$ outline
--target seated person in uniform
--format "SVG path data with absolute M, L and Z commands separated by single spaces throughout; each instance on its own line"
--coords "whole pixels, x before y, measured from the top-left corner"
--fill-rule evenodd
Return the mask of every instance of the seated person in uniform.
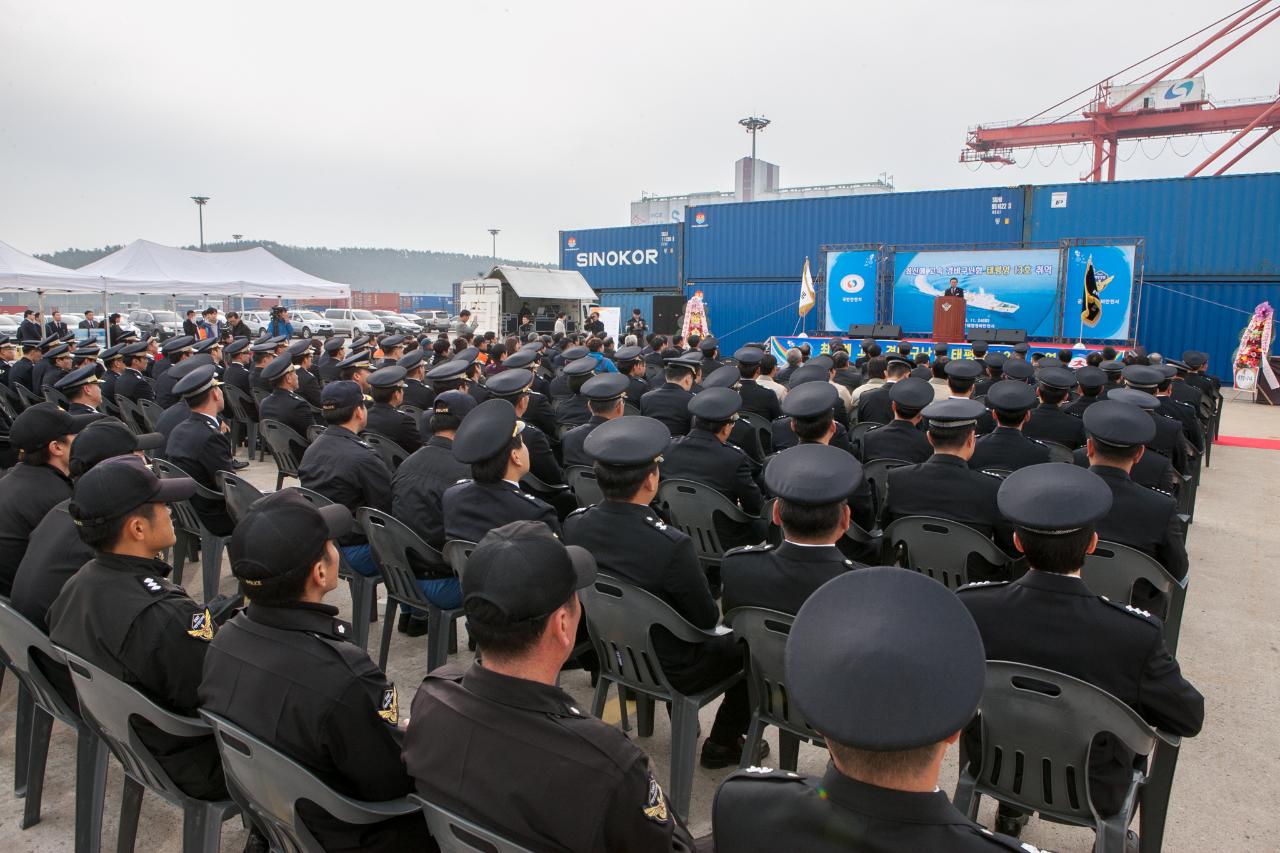
M 656 595 L 694 626 L 707 631 L 716 627 L 720 614 L 689 537 L 657 516 L 651 506 L 659 484 L 658 465 L 672 438 L 664 425 L 654 419 L 641 416 L 615 419 L 597 428 L 587 439 L 585 450 L 593 458 L 596 477 L 605 499 L 602 503 L 573 512 L 565 522 L 564 541 L 592 553 L 599 569 Z M 658 629 L 654 642 L 663 670 L 675 688 L 691 694 L 721 681 L 742 669 L 741 651 L 735 638 L 727 634 L 697 645 L 687 644 Z M 738 764 L 750 715 L 746 681 L 741 679 L 725 694 L 701 753 L 701 766 L 712 769 Z
M 851 485 L 863 481 L 861 466 L 849 453 L 823 444 L 805 444 L 780 453 L 767 464 L 764 473 L 766 488 L 777 498 L 772 507 L 772 522 L 781 527 L 783 540 L 780 545 L 747 546 L 727 552 L 722 563 L 723 607 L 726 613 L 740 606 L 762 607 L 794 614 L 813 591 L 830 579 L 860 565 L 846 558 L 837 545 L 849 527 L 851 516 L 849 502 Z
M 1103 398 L 1101 391 L 1106 383 L 1106 373 L 1096 366 L 1090 365 L 1075 370 L 1075 377 L 1080 393 L 1079 397 L 1064 408 L 1066 412 L 1081 418 L 1086 409 L 1094 403 Z M 1098 355 L 1092 352 L 1091 356 Z
M 565 483 L 564 474 L 553 452 L 548 436 L 536 427 L 526 421 L 521 436 L 530 456 L 530 473 L 540 481 L 550 486 Z M 492 377 L 486 387 L 492 397 L 505 400 L 515 408 L 517 418 L 522 420 L 528 408 L 534 375 L 529 370 L 506 370 Z M 542 498 L 556 506 L 565 516 L 577 506 L 572 494 L 565 489 L 539 493 Z
M 1015 471 L 1002 483 L 998 495 L 1000 511 L 1015 525 L 1014 543 L 1026 557 L 1031 569 L 1015 582 L 968 585 L 957 590 L 958 600 L 969 609 L 983 637 L 988 659 L 1018 662 L 1053 670 L 1093 684 L 1129 705 L 1152 726 L 1186 738 L 1198 734 L 1204 719 L 1204 697 L 1182 677 L 1178 663 L 1165 646 L 1161 621 L 1144 610 L 1094 594 L 1080 577 L 1085 558 L 1099 542 L 1095 527 L 1112 509 L 1112 493 L 1106 482 L 1096 474 L 1073 465 L 1049 462 Z M 1100 816 L 1114 815 L 1120 808 L 1136 757 L 1110 738 L 1101 737 L 1090 752 L 1090 797 Z M 1002 804 L 997 817 L 997 829 L 1016 835 L 1026 821 L 1026 816 Z M 969 755 L 981 754 L 976 742 Z M 975 727 L 965 738 L 979 736 Z
M 739 375 L 739 393 L 743 400 L 743 411 L 755 413 L 770 421 L 782 415 L 779 397 L 771 390 L 758 383 L 761 363 L 764 357 L 763 350 L 753 347 L 742 347 L 734 353 Z
M 894 384 L 909 377 L 913 365 L 907 358 L 896 355 L 887 356 L 885 371 L 885 380 L 883 384 L 872 387 L 857 397 L 857 423 L 872 422 L 886 424 L 893 419 L 890 393 Z
M 982 373 L 981 363 L 973 359 L 953 359 L 947 361 L 944 367 L 949 395 L 954 398 L 974 399 L 976 382 Z M 983 412 L 977 417 L 976 434 L 980 436 L 987 434 L 995 429 L 995 421 L 989 410 L 983 404 Z
M 1023 429 L 1024 435 L 1036 439 L 1053 442 L 1072 449 L 1082 446 L 1085 440 L 1084 429 L 1079 417 L 1071 414 L 1062 407 L 1071 389 L 1077 382 L 1073 372 L 1062 367 L 1051 366 L 1042 369 L 1036 375 L 1038 386 L 1036 392 L 1041 403 L 1031 412 L 1028 420 Z
M 923 462 L 931 456 L 932 450 L 924 434 L 918 426 L 921 421 L 921 411 L 934 400 L 933 389 L 929 382 L 918 378 L 906 378 L 890 385 L 889 396 L 893 413 L 893 420 L 882 426 L 867 431 L 861 438 L 862 460 L 866 462 L 877 459 L 896 459 L 913 463 Z
M 665 381 L 663 385 L 643 395 L 641 399 L 641 414 L 659 420 L 667 426 L 672 436 L 683 436 L 689 432 L 690 426 L 689 403 L 693 396 L 692 389 L 696 381 L 701 359 L 697 353 L 688 353 L 663 359 Z
M 563 376 L 566 380 L 569 396 L 559 400 L 555 408 L 555 419 L 558 427 L 573 427 L 586 423 L 590 418 L 587 399 L 581 392 L 582 387 L 595 375 L 595 359 L 587 357 L 570 361 L 564 369 Z
M 1031 388 L 1023 382 L 1015 380 L 1001 380 L 992 385 L 986 396 L 986 404 L 994 410 L 997 426 L 994 431 L 978 440 L 969 464 L 975 470 L 994 470 L 1013 471 L 1026 466 L 1050 461 L 1049 449 L 1038 442 L 1023 435 L 1022 429 L 1029 417 L 1029 411 L 1035 404 L 1035 395 Z
M 400 756 L 399 706 L 396 689 L 363 649 L 351 642 L 352 629 L 323 598 L 339 585 L 337 540 L 354 525 L 349 510 L 338 504 L 317 508 L 294 490 L 283 490 L 264 496 L 237 526 L 228 547 L 232 570 L 252 601 L 246 610 L 223 626 L 208 646 L 198 693 L 201 708 L 236 724 L 297 760 L 335 790 L 360 800 L 379 802 L 406 796 L 413 789 Z M 304 800 L 297 805 L 300 817 L 326 851 L 390 851 L 430 849 L 431 844 L 421 812 L 369 824 L 347 824 Z
M 1179 428 L 1171 419 L 1165 418 L 1154 411 L 1159 404 L 1151 394 L 1126 388 L 1115 388 L 1104 398 L 1109 401 L 1125 403 L 1139 408 L 1151 419 L 1156 431 L 1152 440 L 1146 443 L 1144 453 L 1137 457 L 1129 473 L 1132 482 L 1168 493 L 1176 498 L 1182 482 L 1170 457 L 1155 448 L 1162 422 L 1176 434 Z M 1087 446 L 1073 451 L 1073 460 L 1076 465 L 1086 468 L 1090 465 Z
M 974 622 L 950 590 L 923 575 L 885 566 L 843 573 L 814 591 L 797 614 L 788 639 L 785 670 L 788 695 L 802 715 L 825 739 L 831 760 L 821 778 L 754 766 L 731 775 L 717 790 L 711 816 L 718 853 L 789 850 L 819 853 L 854 851 L 895 851 L 963 853 L 970 851 L 1015 851 L 1037 853 L 1036 848 L 988 832 L 957 810 L 939 788 L 942 759 L 976 712 L 985 681 L 985 651 Z
M 173 384 L 173 394 L 185 400 L 191 412 L 188 418 L 175 426 L 166 441 L 165 456 L 206 490 L 222 493 L 215 475 L 220 471 L 235 472 L 228 434 L 231 428 L 220 418 L 225 404 L 215 365 L 209 364 L 192 370 Z M 204 525 L 216 536 L 230 535 L 234 525 L 222 499 L 193 495 L 191 505 Z
M 593 461 L 583 448 L 587 437 L 599 426 L 606 422 L 623 416 L 629 381 L 626 376 L 616 376 L 605 374 L 593 377 L 584 384 L 581 390 L 587 398 L 591 418 L 585 423 L 570 430 L 564 434 L 561 441 L 564 466 L 591 466 Z
M 368 376 L 369 393 L 374 403 L 368 410 L 368 420 L 366 430 L 388 438 L 410 454 L 416 451 L 423 445 L 417 423 L 413 416 L 400 411 L 398 407 L 403 404 L 406 370 L 394 363 L 380 368 Z
M 563 546 L 544 525 L 520 520 L 488 532 L 468 562 L 462 584 L 469 629 L 483 657 L 464 671 L 448 665 L 428 673 L 413 701 L 403 754 L 419 795 L 484 826 L 525 847 L 581 853 L 610 850 L 645 851 L 691 851 L 694 843 L 649 769 L 648 758 L 625 734 L 582 711 L 578 702 L 555 685 L 561 668 L 574 650 L 583 609 L 576 592 L 596 580 L 595 562 L 585 549 Z
M 520 489 L 519 481 L 529 470 L 529 452 L 521 437 L 524 425 L 517 417 L 514 407 L 506 400 L 492 399 L 478 405 L 465 419 L 455 435 L 452 449 L 455 459 L 471 466 L 472 480 L 456 484 L 444 492 L 442 503 L 446 541 L 459 540 L 478 542 L 491 528 L 519 520 L 543 521 L 556 535 L 560 533 L 560 522 L 553 507 Z
M 354 353 L 336 364 L 340 381 L 355 381 L 365 395 L 369 392 L 368 378 L 374 369 L 371 352 L 367 349 L 357 349 Z
M 263 368 L 262 376 L 272 387 L 272 393 L 263 400 L 259 409 L 261 419 L 269 419 L 282 423 L 305 439 L 309 428 L 321 422 L 310 404 L 298 394 L 299 378 L 292 356 L 287 353 L 274 358 Z

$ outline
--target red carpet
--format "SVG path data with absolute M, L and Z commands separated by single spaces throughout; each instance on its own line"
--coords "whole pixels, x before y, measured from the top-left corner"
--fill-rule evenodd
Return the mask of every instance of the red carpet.
M 1280 439 L 1269 439 L 1233 436 L 1219 436 L 1215 442 L 1216 445 L 1222 445 L 1257 449 L 1280 450 Z

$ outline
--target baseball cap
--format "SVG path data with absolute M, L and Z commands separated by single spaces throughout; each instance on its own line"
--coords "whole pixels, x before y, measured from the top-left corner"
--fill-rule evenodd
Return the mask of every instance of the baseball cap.
M 572 593 L 589 585 L 596 579 L 596 561 L 585 548 L 564 545 L 543 522 L 516 521 L 491 530 L 478 544 L 468 560 L 462 579 L 462 591 L 469 618 L 476 619 L 472 611 L 473 603 L 484 602 L 498 610 L 509 624 L 545 617 L 568 601 Z
M 90 469 L 76 483 L 70 508 L 73 519 L 80 525 L 120 517 L 145 504 L 152 503 L 165 503 L 189 498 L 195 493 L 196 483 L 191 477 L 161 479 L 137 456 L 125 455 L 108 459 Z
M 229 542 L 228 551 L 234 575 L 246 585 L 249 597 L 282 578 L 305 571 L 321 557 L 327 541 L 339 538 L 351 530 L 354 521 L 349 510 L 339 503 L 316 507 L 295 489 L 285 489 L 260 497 L 236 526 Z
M 90 424 L 104 416 L 97 414 L 71 415 L 52 403 L 45 402 L 31 406 L 18 415 L 10 428 L 9 441 L 11 446 L 17 449 L 27 451 L 35 451 L 45 447 L 48 443 L 68 435 L 77 434 Z
M 110 458 L 133 453 L 138 450 L 156 450 L 164 447 L 165 439 L 161 433 L 148 433 L 136 435 L 115 418 L 103 417 L 87 425 L 77 437 L 73 445 L 70 457 L 70 468 L 73 476 L 79 477 L 98 464 Z

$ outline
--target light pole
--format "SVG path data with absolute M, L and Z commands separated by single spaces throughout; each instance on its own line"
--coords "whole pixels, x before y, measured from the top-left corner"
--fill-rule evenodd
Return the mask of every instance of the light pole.
M 771 122 L 767 118 L 754 116 L 740 119 L 738 123 L 745 128 L 747 132 L 751 134 L 752 143 L 751 156 L 753 162 L 756 158 L 756 137 L 757 133 L 764 130 Z
M 492 266 L 497 267 L 496 258 L 496 236 L 500 233 L 500 229 L 494 228 L 489 228 L 488 231 L 492 238 Z
M 241 241 L 244 235 L 242 234 L 232 234 L 233 239 L 238 243 Z
M 194 196 L 190 197 L 197 205 L 199 214 L 200 242 L 200 251 L 205 252 L 205 244 L 203 234 L 203 207 L 209 201 L 209 197 L 201 196 Z

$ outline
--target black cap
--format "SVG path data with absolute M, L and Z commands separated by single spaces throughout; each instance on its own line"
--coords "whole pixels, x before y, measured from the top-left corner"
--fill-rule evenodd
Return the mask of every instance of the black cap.
M 506 368 L 511 369 L 526 368 L 538 359 L 538 351 L 531 348 L 522 348 L 504 359 L 503 364 Z
M 337 352 L 343 348 L 347 340 L 345 336 L 333 336 L 324 342 L 323 349 L 326 353 L 333 353 Z
M 1087 432 L 1095 441 L 1112 447 L 1130 448 L 1149 443 L 1156 435 L 1155 421 L 1139 407 L 1124 402 L 1105 399 L 1090 405 L 1085 411 L 1082 419 Z
M 64 357 L 70 357 L 70 347 L 65 344 L 60 344 L 49 349 L 44 353 L 43 358 L 52 361 Z
M 84 473 L 76 483 L 69 511 L 78 526 L 118 518 L 145 504 L 170 502 L 188 499 L 196 492 L 196 481 L 187 477 L 161 479 L 148 467 L 142 458 L 132 455 L 122 455 L 105 460 Z
M 99 383 L 98 372 L 99 366 L 96 362 L 78 368 L 70 372 L 55 382 L 53 387 L 60 391 L 67 392 L 87 384 L 95 384 Z
M 222 383 L 216 379 L 216 367 L 210 364 L 200 366 L 186 374 L 175 383 L 172 390 L 175 395 L 185 398 L 195 397 Z
M 1114 374 L 1121 374 L 1126 366 L 1122 361 L 1114 360 L 1104 361 L 1099 364 L 1099 368 L 1109 375 Z
M 377 388 L 383 388 L 404 387 L 404 381 L 407 371 L 398 365 L 391 365 L 374 370 L 367 379 L 369 386 Z
M 1023 354 L 1027 353 L 1029 349 L 1029 345 L 1025 342 L 1018 342 L 1013 345 L 1013 351 L 1016 353 Z
M 514 408 L 509 401 L 499 398 L 492 398 L 480 404 L 464 420 L 455 435 L 452 448 L 454 456 L 458 461 L 469 464 L 492 458 L 506 451 L 510 445 L 511 439 L 522 431 L 524 423 L 518 419 Z
M 741 378 L 739 371 L 733 367 L 726 367 L 714 371 L 710 375 L 703 378 L 702 385 L 703 389 L 714 388 L 733 388 L 739 385 Z
M 992 408 L 1002 412 L 1013 414 L 1024 412 L 1035 406 L 1037 402 L 1035 394 L 1029 385 L 1015 380 L 1002 380 L 993 384 L 988 391 L 986 397 L 987 404 Z
M 358 368 L 373 371 L 373 365 L 371 359 L 371 353 L 367 350 L 362 350 L 349 356 L 337 364 L 338 370 L 343 370 L 351 368 Z
M 970 344 L 975 357 L 980 356 L 986 353 L 988 349 L 988 344 L 984 341 L 974 341 Z
M 522 344 L 519 348 L 520 351 L 527 350 L 531 350 L 536 353 L 540 353 L 545 348 L 545 344 L 540 340 L 533 340 Z
M 930 428 L 959 428 L 976 425 L 978 419 L 987 409 L 981 402 L 967 398 L 953 397 L 948 399 L 932 402 L 923 409 L 922 414 L 929 419 Z
M 351 350 L 356 351 L 366 348 L 371 343 L 372 339 L 370 335 L 359 335 L 361 336 L 354 337 L 351 343 Z
M 647 465 L 659 462 L 671 441 L 670 431 L 663 423 L 652 418 L 641 416 L 633 416 L 613 419 L 592 429 L 584 442 L 583 449 L 586 454 L 602 464 L 624 467 Z
M 1133 388 L 1116 388 L 1107 392 L 1106 399 L 1133 405 L 1148 411 L 1153 411 L 1159 408 L 1160 402 L 1153 394 Z
M 1113 500 L 1111 489 L 1103 479 L 1088 469 L 1079 466 L 1048 462 L 1024 467 L 1013 472 L 1001 483 L 997 497 L 999 510 L 1013 524 L 1035 532 L 1050 534 L 1064 534 L 1078 531 L 1098 521 L 1109 513 Z
M 341 380 L 327 383 L 323 388 L 321 394 L 321 407 L 323 411 L 333 411 L 362 404 L 372 400 L 363 391 L 360 385 L 353 380 Z
M 998 351 L 994 351 L 986 353 L 982 360 L 984 365 L 989 368 L 1002 369 L 1008 359 L 1005 353 Z
M 716 338 L 712 337 L 705 337 L 699 343 L 698 348 L 703 353 L 709 353 L 718 348 L 718 342 Z
M 1036 378 L 1040 384 L 1050 389 L 1066 391 L 1074 387 L 1078 379 L 1074 372 L 1063 367 L 1050 366 L 1042 369 L 1036 374 Z
M 437 365 L 424 374 L 426 379 L 433 382 L 450 381 L 462 378 L 467 370 L 469 363 L 464 361 L 450 360 Z
M 927 382 L 931 380 L 933 375 L 930 366 L 921 365 L 912 369 L 909 375 L 912 378 Z
M 812 382 L 819 382 L 828 383 L 830 379 L 829 369 L 819 364 L 808 363 L 796 368 L 791 374 L 787 383 L 789 388 L 795 388 L 801 385 Z
M 44 336 L 39 342 L 39 346 L 43 349 L 47 350 L 57 344 L 61 341 L 61 336 L 56 333 Z
M 605 373 L 593 377 L 583 384 L 580 392 L 590 400 L 600 402 L 617 399 L 623 396 L 630 384 L 628 378 L 618 373 Z
M 125 346 L 121 351 L 122 355 L 126 357 L 131 357 L 147 351 L 149 344 L 145 341 L 139 341 Z
M 975 380 L 982 375 L 982 368 L 977 361 L 969 359 L 954 359 L 947 362 L 944 368 L 945 375 L 950 378 Z
M 1166 358 L 1164 363 L 1174 368 L 1176 373 L 1189 373 L 1190 367 L 1186 362 L 1176 359 L 1170 358 Z
M 467 365 L 474 363 L 477 359 L 479 355 L 479 348 L 472 346 L 464 349 L 455 355 L 453 360 L 461 362 Z
M 515 369 L 508 369 L 500 372 L 490 377 L 485 386 L 492 396 L 506 398 L 518 397 L 524 393 L 532 384 L 534 377 L 532 371 Z
M 914 367 L 915 362 L 907 356 L 897 353 L 891 353 L 886 358 L 886 364 L 889 365 L 896 363 L 904 364 L 910 367 Z
M 352 529 L 353 521 L 350 511 L 340 503 L 317 507 L 294 489 L 283 489 L 257 499 L 248 513 L 238 522 L 230 539 L 228 549 L 233 574 L 244 583 L 249 598 L 286 576 L 299 577 L 323 556 L 327 541 L 346 535 Z
M 380 345 L 384 352 L 388 349 L 402 345 L 407 337 L 402 334 L 393 334 L 381 338 Z
M 1075 370 L 1075 378 L 1078 385 L 1082 388 L 1102 388 L 1106 383 L 1106 373 L 1099 368 L 1092 366 L 1085 366 Z
M 100 352 L 100 359 L 106 364 L 110 364 L 111 362 L 121 358 L 126 345 L 118 343 Z
M 643 351 L 641 347 L 636 345 L 625 346 L 616 350 L 615 355 L 615 359 L 618 363 L 631 362 L 639 359 Z
M 192 346 L 193 351 L 200 353 L 206 352 L 216 347 L 221 346 L 221 342 L 218 338 L 210 337 L 193 343 Z
M 581 376 L 588 375 L 594 372 L 597 366 L 596 360 L 592 358 L 584 358 L 572 362 L 565 366 L 563 371 L 566 376 Z
M 973 717 L 984 690 L 986 662 L 981 636 L 967 608 L 953 592 L 925 575 L 892 567 L 869 567 L 842 574 L 824 584 L 808 598 L 795 617 L 785 651 L 787 687 L 804 719 L 830 740 L 855 748 L 878 751 L 900 751 L 938 743 L 962 730 Z
M 163 353 L 167 356 L 183 351 L 192 349 L 195 341 L 194 337 L 187 335 L 172 337 L 164 342 L 161 347 Z
M 1183 360 L 1192 370 L 1197 369 L 1207 363 L 1207 355 L 1203 352 L 1192 350 L 1188 350 L 1183 353 Z
M 32 405 L 18 415 L 10 427 L 9 443 L 13 448 L 26 451 L 35 451 L 45 448 L 49 442 L 81 432 L 89 424 L 102 417 L 98 414 L 71 415 L 52 403 L 45 402 Z
M 268 382 L 273 382 L 280 379 L 290 372 L 295 370 L 292 357 L 289 353 L 284 353 L 272 359 L 266 366 L 262 368 L 261 375 L 262 379 Z
M 1149 388 L 1154 389 L 1166 379 L 1163 374 L 1158 368 L 1142 365 L 1128 365 L 1123 368 L 1122 376 L 1127 385 L 1134 388 L 1143 389 Z
M 299 360 L 312 353 L 312 343 L 311 339 L 304 339 L 291 343 L 286 349 L 287 354 L 295 359 Z
M 223 355 L 235 355 L 241 352 L 251 345 L 248 338 L 241 338 L 239 337 L 234 339 L 223 348 Z
M 701 358 L 699 354 L 695 352 L 687 352 L 674 357 L 662 359 L 666 368 L 674 368 L 686 370 L 692 372 L 699 368 L 701 363 Z
M 902 407 L 919 410 L 930 404 L 934 398 L 934 388 L 927 380 L 915 377 L 910 377 L 891 384 L 889 394 L 890 400 Z
M 100 350 L 99 346 L 95 342 L 90 342 L 85 345 L 75 350 L 73 354 L 74 358 L 77 362 L 86 360 L 99 358 Z M 1169 363 L 1174 363 L 1171 359 Z M 1181 364 L 1181 362 L 1176 363 Z
M 801 444 L 779 453 L 770 460 L 764 470 L 764 482 L 770 492 L 782 499 L 795 504 L 815 506 L 844 501 L 863 481 L 863 467 L 851 454 L 841 449 L 821 444 Z
M 70 466 L 72 475 L 77 477 L 107 459 L 132 453 L 138 450 L 158 450 L 165 446 L 165 437 L 160 433 L 148 433 L 136 435 L 115 418 L 103 417 L 87 425 L 77 436 L 70 455 Z
M 717 422 L 730 420 L 742 408 L 742 399 L 738 393 L 728 388 L 708 388 L 695 395 L 688 403 L 688 412 L 704 421 Z
M 1176 375 L 1178 369 L 1173 365 L 1167 361 L 1160 364 L 1153 366 L 1161 375 L 1163 379 L 1170 379 Z
M 834 361 L 829 355 L 821 354 L 810 359 L 806 366 L 819 366 L 828 371 L 834 369 Z
M 1026 361 L 1019 359 L 1009 359 L 1004 362 L 1003 369 L 1003 375 L 1008 380 L 1024 382 L 1033 378 L 1036 374 L 1035 369 Z
M 462 579 L 462 591 L 469 618 L 476 619 L 469 606 L 480 601 L 489 604 L 505 617 L 504 625 L 545 617 L 566 603 L 575 592 L 593 583 L 596 578 L 596 563 L 591 554 L 581 547 L 563 545 L 543 522 L 516 521 L 491 530 L 481 540 L 468 560 Z
M 407 372 L 413 371 L 421 365 L 425 356 L 425 352 L 422 348 L 417 348 L 398 359 L 397 364 Z
M 562 354 L 563 361 L 570 362 L 584 358 L 589 354 L 588 348 L 584 346 L 576 346 L 565 350 Z
M 838 391 L 829 383 L 810 382 L 789 390 L 781 405 L 782 412 L 785 416 L 803 418 L 816 417 L 832 411 L 838 399 Z
M 251 352 L 256 354 L 263 353 L 269 353 L 274 352 L 276 348 L 276 344 L 269 339 L 254 342 L 251 347 Z
M 455 390 L 450 390 L 437 395 L 433 402 L 433 412 L 447 414 L 462 419 L 478 405 L 474 397 L 465 391 Z

